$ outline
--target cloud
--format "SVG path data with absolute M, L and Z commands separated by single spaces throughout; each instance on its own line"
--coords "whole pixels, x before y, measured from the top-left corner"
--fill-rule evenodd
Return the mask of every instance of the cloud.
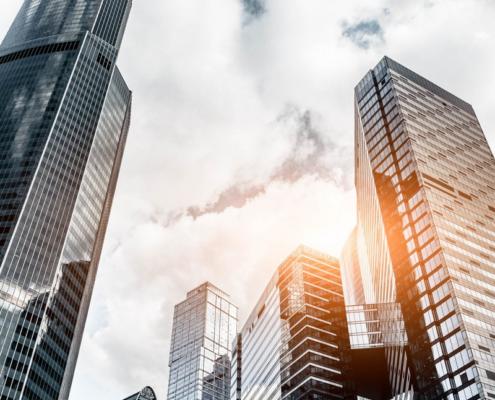
M 293 105 L 287 105 L 284 110 L 278 117 L 276 122 L 286 135 L 293 137 L 293 144 L 287 156 L 263 182 L 252 181 L 244 182 L 237 182 L 231 185 L 217 196 L 216 200 L 203 206 L 189 206 L 186 212 L 180 213 L 173 212 L 169 216 L 166 225 L 176 222 L 182 217 L 191 215 L 194 219 L 209 213 L 220 213 L 230 207 L 241 208 L 249 201 L 266 193 L 267 186 L 275 182 L 294 183 L 306 176 L 311 175 L 326 182 L 330 182 L 345 189 L 350 189 L 343 180 L 343 165 L 336 160 L 335 153 L 351 153 L 351 150 L 339 146 L 333 142 L 330 135 L 318 130 L 315 124 L 315 115 L 309 110 L 304 111 Z
M 344 23 L 342 35 L 350 40 L 357 46 L 363 49 L 367 49 L 374 43 L 384 43 L 384 32 L 382 27 L 377 20 L 365 20 L 367 21 L 362 21 L 352 24 Z
M 266 7 L 265 2 L 264 0 L 241 0 L 244 8 L 244 10 L 249 16 L 257 18 L 261 17 L 266 11 Z
M 326 135 L 318 130 L 314 123 L 314 115 L 311 111 L 307 110 L 303 112 L 295 106 L 288 106 L 283 114 L 279 116 L 279 122 L 286 124 L 294 124 L 296 140 L 289 156 L 276 171 L 270 179 L 294 183 L 306 175 L 316 175 L 320 178 L 326 181 L 332 180 L 337 182 L 338 178 L 335 174 L 335 168 L 339 166 L 334 163 L 333 167 L 324 160 L 335 151 L 338 146 L 331 140 L 331 136 Z
M 261 184 L 257 185 L 252 183 L 237 184 L 229 187 L 219 195 L 216 201 L 205 206 L 192 206 L 188 208 L 186 213 L 182 216 L 191 216 L 195 219 L 203 215 L 211 213 L 220 213 L 230 207 L 237 208 L 242 208 L 248 201 L 257 197 L 265 193 L 266 189 L 266 184 Z

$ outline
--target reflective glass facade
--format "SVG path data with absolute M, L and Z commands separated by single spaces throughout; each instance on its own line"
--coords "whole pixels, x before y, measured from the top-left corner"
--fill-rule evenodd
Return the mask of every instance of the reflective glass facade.
M 473 110 L 470 105 L 389 58 L 385 58 L 356 86 L 356 185 L 358 197 L 358 218 L 366 239 L 371 280 L 363 285 L 380 302 L 392 301 L 400 303 L 409 344 L 408 357 L 414 383 L 415 397 L 419 399 L 495 399 L 495 237 L 495 161 Z
M 407 344 L 407 336 L 405 332 L 402 316 L 399 305 L 395 303 L 384 303 L 380 304 L 366 304 L 347 306 L 346 308 L 351 348 L 353 349 L 377 347 L 384 347 L 388 345 L 403 345 Z M 383 324 L 385 320 L 389 325 Z
M 208 282 L 187 293 L 187 299 L 175 306 L 171 347 L 169 362 L 170 371 L 168 391 L 168 400 L 226 400 L 230 398 L 231 363 L 230 358 L 233 343 L 237 333 L 237 307 L 231 303 L 228 295 Z
M 352 398 L 349 387 L 349 342 L 339 264 L 338 260 L 306 247 L 300 247 L 289 256 L 278 268 L 270 283 L 265 290 L 241 332 L 242 337 L 241 400 L 285 399 L 337 399 Z
M 356 305 L 365 303 L 365 300 L 360 260 L 358 240 L 359 231 L 357 227 L 355 227 L 345 244 L 341 255 L 340 262 L 342 271 L 344 294 L 346 305 Z
M 0 49 L 0 208 L 0 399 L 67 399 L 69 393 L 119 169 L 130 119 L 131 94 L 115 64 L 118 48 L 130 7 L 130 1 L 58 1 L 26 0 Z M 105 21 L 108 29 L 92 32 Z

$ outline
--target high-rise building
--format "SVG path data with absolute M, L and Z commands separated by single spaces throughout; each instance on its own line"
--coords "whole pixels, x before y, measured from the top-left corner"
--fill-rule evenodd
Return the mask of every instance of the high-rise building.
M 495 399 L 495 161 L 473 109 L 469 104 L 394 61 L 386 57 L 357 84 L 355 91 L 356 117 L 356 184 L 358 204 L 358 222 L 365 238 L 368 274 L 363 285 L 367 302 L 400 304 L 408 340 L 407 351 L 397 353 L 406 357 L 416 399 Z M 396 388 L 407 389 L 407 370 Z M 395 361 L 389 364 L 396 374 L 403 363 Z
M 144 388 L 141 391 L 130 396 L 125 398 L 124 400 L 157 400 L 155 393 L 151 387 L 148 386 Z
M 207 281 L 195 289 L 187 293 L 187 298 L 175 306 L 169 363 L 170 371 L 168 387 L 168 400 L 230 400 L 230 359 L 233 343 L 237 333 L 237 307 L 231 303 L 229 295 L 219 289 Z
M 339 263 L 336 259 L 306 247 L 300 246 L 279 266 L 248 319 L 241 332 L 240 346 L 242 363 L 240 380 L 241 386 L 240 398 L 244 400 L 285 399 L 337 399 L 352 398 L 349 386 L 349 341 Z M 233 399 L 238 398 L 239 393 L 232 389 Z
M 68 399 L 71 384 L 92 291 L 130 119 L 131 94 L 115 64 L 131 4 L 131 0 L 25 0 L 16 18 L 0 47 L 0 374 L 0 398 L 4 400 L 27 399 Z

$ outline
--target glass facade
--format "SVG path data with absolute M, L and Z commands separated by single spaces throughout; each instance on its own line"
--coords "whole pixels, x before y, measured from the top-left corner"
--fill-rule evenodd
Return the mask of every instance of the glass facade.
M 360 247 L 358 243 L 359 230 L 356 226 L 353 230 L 345 244 L 340 258 L 340 262 L 342 269 L 342 273 L 345 303 L 347 305 L 356 305 L 365 303 L 365 299 L 364 292 L 359 251 Z
M 115 64 L 131 1 L 58 1 L 26 0 L 0 48 L 0 209 L 0 400 L 68 398 L 121 160 L 130 120 L 131 94 Z
M 295 251 L 280 265 L 247 321 L 241 333 L 242 364 L 240 398 L 244 400 L 285 399 L 335 399 L 352 398 L 348 385 L 349 361 L 349 342 L 339 264 L 339 260 L 302 246 Z
M 407 336 L 405 332 L 402 316 L 399 305 L 395 303 L 384 303 L 380 304 L 366 304 L 347 306 L 346 308 L 351 348 L 353 349 L 377 347 L 384 347 L 388 345 L 403 345 L 407 344 Z M 384 326 L 383 321 L 387 321 L 390 326 Z
M 366 247 L 371 280 L 363 285 L 380 302 L 398 302 L 401 306 L 409 347 L 407 354 L 414 384 L 415 399 L 495 399 L 495 278 L 493 266 L 495 262 L 495 161 L 472 107 L 465 102 L 392 60 L 386 57 L 356 86 L 356 183 L 358 203 L 358 219 L 367 242 L 374 245 Z M 398 364 L 391 365 L 397 370 Z
M 230 399 L 231 366 L 230 356 L 232 352 L 232 345 L 237 333 L 237 307 L 231 303 L 228 295 L 208 282 L 187 293 L 187 299 L 175 306 L 172 337 L 169 363 L 170 371 L 168 391 L 168 400 L 225 400 Z
M 157 398 L 152 388 L 150 387 L 146 387 L 139 392 L 135 394 L 125 398 L 124 400 L 157 400 Z

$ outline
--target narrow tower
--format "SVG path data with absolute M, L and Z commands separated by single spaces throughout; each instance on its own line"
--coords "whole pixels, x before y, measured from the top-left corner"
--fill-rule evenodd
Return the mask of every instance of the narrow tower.
M 15 20 L 0 47 L 0 366 L 0 398 L 6 400 L 25 399 L 48 400 L 68 398 L 94 282 L 130 120 L 131 94 L 115 64 L 131 4 L 131 0 L 25 0 Z

